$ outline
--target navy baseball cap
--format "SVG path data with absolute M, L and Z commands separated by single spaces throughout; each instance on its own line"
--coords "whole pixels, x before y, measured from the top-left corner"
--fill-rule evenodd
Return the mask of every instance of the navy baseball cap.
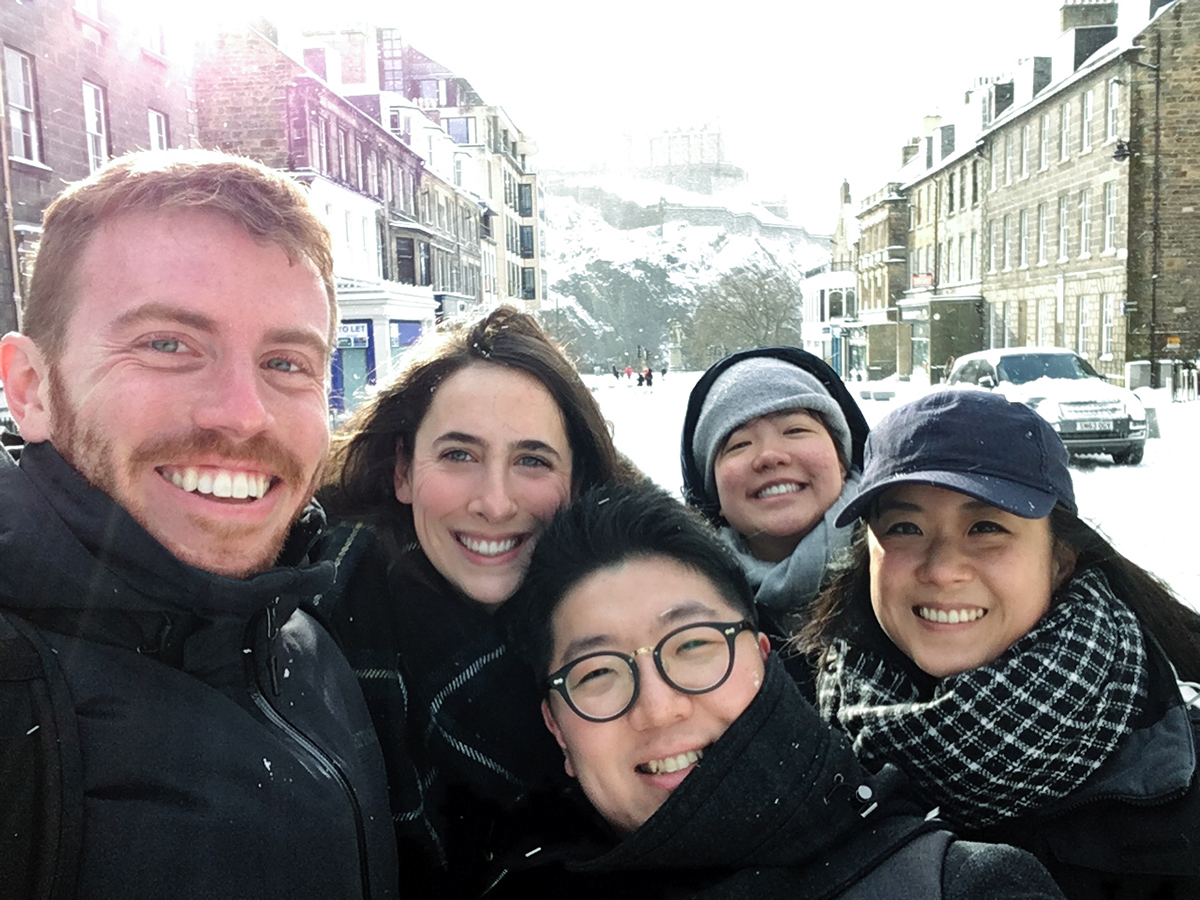
M 1077 512 L 1065 446 L 1047 421 L 1028 406 L 1007 400 L 1003 395 L 977 390 L 943 388 L 890 412 L 870 433 L 866 444 L 864 467 L 859 493 L 838 516 L 836 524 L 842 527 L 867 514 L 876 496 L 896 484 L 923 484 L 955 490 L 1024 518 L 1042 518 L 1058 504 Z

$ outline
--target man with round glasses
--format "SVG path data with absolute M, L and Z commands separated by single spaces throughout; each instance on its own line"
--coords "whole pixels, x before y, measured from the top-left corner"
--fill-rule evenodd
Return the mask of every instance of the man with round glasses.
M 596 488 L 557 515 L 538 543 L 522 591 L 505 606 L 513 642 L 544 679 L 543 718 L 563 750 L 567 774 L 575 779 L 584 796 L 536 797 L 496 831 L 497 878 L 487 897 L 529 897 L 570 890 L 571 898 L 691 896 L 719 897 L 1060 897 L 1056 887 L 1033 857 L 1012 847 L 958 842 L 909 799 L 895 769 L 872 776 L 860 767 L 846 741 L 821 722 L 758 630 L 753 594 L 740 568 L 702 521 L 663 491 L 645 484 Z

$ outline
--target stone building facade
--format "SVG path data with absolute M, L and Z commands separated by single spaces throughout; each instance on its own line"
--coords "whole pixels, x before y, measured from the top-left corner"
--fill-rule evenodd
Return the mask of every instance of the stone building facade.
M 865 315 L 884 298 L 883 232 L 894 219 L 901 195 L 908 204 L 909 229 L 904 241 L 908 281 L 902 298 L 887 298 L 907 335 L 896 334 L 895 372 L 938 381 L 953 356 L 988 347 L 1048 345 L 1074 348 L 1108 379 L 1122 383 L 1127 362 L 1137 359 L 1193 360 L 1200 354 L 1200 308 L 1195 291 L 1200 282 L 1200 183 L 1190 175 L 1200 158 L 1200 125 L 1195 102 L 1200 93 L 1200 0 L 1150 0 L 1145 6 L 1088 0 L 1064 0 L 1061 33 L 1045 55 L 1024 58 L 1008 77 L 975 83 L 953 118 L 953 146 L 947 147 L 945 122 L 927 122 L 926 135 L 907 145 L 898 190 L 883 188 L 860 210 L 859 290 Z M 867 344 L 872 374 L 888 369 L 886 337 Z M 900 268 L 893 249 L 888 271 Z
M 447 229 L 444 203 L 440 220 L 420 157 L 379 123 L 336 92 L 308 68 L 283 52 L 269 35 L 253 28 L 226 31 L 204 44 L 195 59 L 194 79 L 197 98 L 199 139 L 204 145 L 249 156 L 292 175 L 308 187 L 312 206 L 330 230 L 333 241 L 336 284 L 340 308 L 338 344 L 333 357 L 331 406 L 336 409 L 354 408 L 378 380 L 387 378 L 410 343 L 435 322 L 434 246 L 453 253 L 453 220 Z
M 1128 251 L 1125 312 L 1128 359 L 1200 359 L 1200 180 L 1196 176 L 1200 153 L 1200 1 L 1176 0 L 1164 9 L 1134 41 L 1135 48 L 1127 62 L 1129 132 L 1124 147 L 1131 154 L 1123 165 L 1128 166 L 1129 201 L 1122 206 Z
M 0 179 L 4 193 L 4 250 L 0 255 L 0 333 L 16 327 L 16 304 L 20 302 L 40 232 L 43 211 L 64 184 L 83 178 L 110 158 L 137 149 L 185 147 L 195 144 L 197 121 L 190 79 L 177 54 L 186 36 L 170 33 L 148 16 L 122 21 L 120 9 L 100 5 L 87 12 L 87 5 L 68 0 L 6 0 L 0 6 L 0 43 L 4 44 L 0 70 L 7 127 L 0 142 Z
M 855 260 L 859 305 L 859 317 L 865 332 L 868 377 L 872 379 L 885 378 L 900 371 L 911 372 L 911 326 L 899 321 L 899 303 L 908 285 L 907 239 L 909 214 L 908 201 L 899 182 L 890 182 L 863 200 L 856 215 L 859 225 L 859 238 Z
M 1013 108 L 988 130 L 982 148 L 988 172 L 983 268 L 988 306 L 987 347 L 1050 345 L 1074 348 L 1103 374 L 1123 379 L 1126 357 L 1126 263 L 1129 246 L 1130 165 L 1114 158 L 1115 147 L 1129 129 L 1130 49 L 1114 40 L 1065 77 L 1058 77 L 1034 96 L 1017 96 Z M 1064 67 L 1093 40 L 1091 32 L 1101 25 L 1065 29 L 1053 67 Z M 1104 4 L 1112 10 L 1111 25 L 1115 25 L 1115 4 Z
M 486 103 L 468 81 L 413 47 L 406 46 L 379 62 L 384 81 L 439 123 L 460 151 L 456 180 L 485 200 L 489 221 L 487 228 L 494 241 L 496 284 L 496 302 L 508 302 L 532 310 L 540 309 L 545 293 L 545 275 L 542 269 L 544 222 L 541 187 L 529 157 L 538 151 L 533 139 L 518 128 L 502 107 Z

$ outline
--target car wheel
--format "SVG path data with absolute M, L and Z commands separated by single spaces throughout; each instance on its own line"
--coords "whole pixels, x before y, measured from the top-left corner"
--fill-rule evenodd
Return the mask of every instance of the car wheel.
M 1129 448 L 1123 451 L 1112 454 L 1113 459 L 1116 464 L 1123 465 L 1137 465 L 1142 461 L 1144 454 L 1144 447 L 1140 445 Z

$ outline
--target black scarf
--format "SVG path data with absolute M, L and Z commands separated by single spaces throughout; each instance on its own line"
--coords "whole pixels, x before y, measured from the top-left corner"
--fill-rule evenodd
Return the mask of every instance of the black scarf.
M 912 669 L 867 646 L 841 639 L 834 642 L 817 677 L 821 714 L 847 731 L 860 758 L 873 768 L 890 761 L 903 769 L 947 819 L 960 827 L 976 829 L 1032 811 L 1073 792 L 1112 754 L 1147 696 L 1146 656 L 1142 633 L 1135 615 L 1113 595 L 1103 572 L 1093 568 L 1075 576 L 1042 621 L 992 663 L 936 682 L 929 691 Z
M 466 598 L 443 578 L 416 545 L 405 548 L 399 559 L 390 560 L 369 528 L 342 524 L 331 531 L 322 553 L 338 567 L 336 587 L 319 602 L 359 680 L 385 755 L 393 814 L 405 877 L 417 896 L 453 897 L 464 891 L 483 860 L 481 846 L 496 814 L 527 790 L 565 783 L 562 754 L 540 718 L 542 691 L 531 670 L 505 644 L 505 608 L 492 612 Z

